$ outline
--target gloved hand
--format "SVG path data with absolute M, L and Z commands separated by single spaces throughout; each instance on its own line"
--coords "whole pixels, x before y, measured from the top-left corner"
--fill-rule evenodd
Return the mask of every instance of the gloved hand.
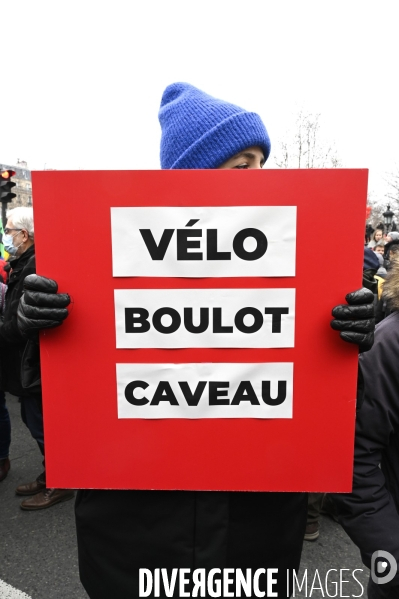
M 21 298 L 19 304 L 17 314 L 18 327 L 23 336 L 28 337 L 43 329 L 53 328 L 61 325 L 68 315 L 68 311 L 66 308 L 70 303 L 70 298 L 68 294 L 57 294 L 58 285 L 56 281 L 34 274 L 27 276 L 24 281 L 24 293 Z
M 344 297 L 349 304 L 339 305 L 333 308 L 332 313 L 334 320 L 330 322 L 332 329 L 341 331 L 339 336 L 344 340 L 358 345 L 361 352 L 371 349 L 374 341 L 374 331 L 375 327 L 374 312 L 374 294 L 368 289 L 364 287 L 348 294 Z

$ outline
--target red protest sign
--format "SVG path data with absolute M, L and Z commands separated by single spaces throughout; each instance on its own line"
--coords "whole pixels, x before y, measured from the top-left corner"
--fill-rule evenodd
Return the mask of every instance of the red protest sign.
M 41 351 L 48 484 L 55 487 L 92 488 L 306 491 L 350 491 L 351 482 L 358 348 L 344 343 L 329 325 L 332 306 L 343 302 L 345 294 L 361 286 L 367 170 L 242 171 L 205 171 L 37 172 L 33 174 L 37 273 L 56 279 L 73 300 L 69 317 L 62 327 L 42 334 Z M 339 247 L 345 230 L 345 255 Z

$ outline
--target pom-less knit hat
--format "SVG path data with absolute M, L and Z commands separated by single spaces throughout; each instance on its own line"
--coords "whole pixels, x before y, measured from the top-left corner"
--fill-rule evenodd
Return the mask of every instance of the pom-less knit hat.
M 186 83 L 174 83 L 166 88 L 163 94 L 159 115 L 162 130 L 161 147 L 161 169 L 212 169 L 218 167 L 234 155 L 251 146 L 261 146 L 266 161 L 270 152 L 270 141 L 266 128 L 257 113 L 248 112 L 237 106 L 215 98 Z
M 376 254 L 369 248 L 365 247 L 367 248 L 364 248 L 364 259 L 363 270 L 372 269 L 377 271 L 380 265 Z

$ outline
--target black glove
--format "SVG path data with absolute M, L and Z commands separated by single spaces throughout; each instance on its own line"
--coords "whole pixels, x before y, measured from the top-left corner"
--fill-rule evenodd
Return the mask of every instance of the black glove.
M 68 315 L 68 311 L 66 308 L 70 303 L 70 299 L 68 294 L 57 294 L 58 285 L 56 281 L 34 274 L 27 276 L 24 281 L 24 293 L 20 300 L 17 313 L 18 327 L 23 336 L 28 337 L 43 329 L 53 328 L 61 325 Z
M 339 305 L 333 308 L 332 313 L 334 320 L 330 322 L 332 329 L 341 331 L 339 336 L 344 340 L 358 345 L 361 352 L 371 349 L 374 341 L 374 331 L 375 327 L 374 310 L 374 294 L 366 288 L 362 288 L 346 295 L 345 298 L 348 304 L 344 305 Z

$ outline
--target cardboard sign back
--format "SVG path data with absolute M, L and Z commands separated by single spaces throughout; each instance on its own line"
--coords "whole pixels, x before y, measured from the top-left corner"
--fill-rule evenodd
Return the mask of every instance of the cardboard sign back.
M 60 292 L 68 292 L 72 299 L 70 315 L 62 327 L 41 333 L 41 361 L 44 410 L 47 478 L 48 486 L 80 488 L 288 491 L 347 491 L 351 489 L 358 347 L 343 342 L 330 325 L 332 307 L 343 302 L 347 293 L 361 287 L 367 178 L 367 170 L 196 171 L 84 171 L 70 172 L 48 171 L 33 173 L 37 273 L 57 280 Z M 112 207 L 297 206 L 296 276 L 278 277 L 253 276 L 194 278 L 148 276 L 113 277 L 110 211 Z M 213 347 L 116 349 L 114 290 L 154 289 L 159 290 L 234 289 L 275 289 L 296 289 L 294 348 Z M 169 364 L 224 363 L 275 363 L 293 363 L 293 418 L 168 418 L 164 419 L 118 418 L 116 364 Z

